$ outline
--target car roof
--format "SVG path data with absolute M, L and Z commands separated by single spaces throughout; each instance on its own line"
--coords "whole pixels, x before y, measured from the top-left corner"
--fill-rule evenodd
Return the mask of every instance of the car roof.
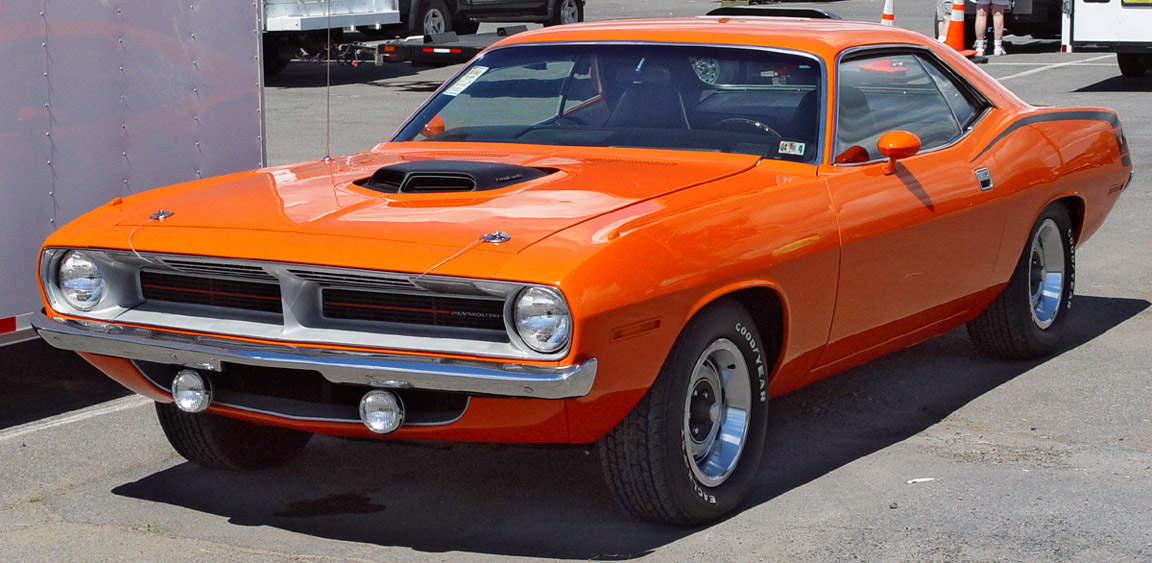
M 521 33 L 501 41 L 498 45 L 545 42 L 601 42 L 624 41 L 758 46 L 784 48 L 809 52 L 831 60 L 839 52 L 850 47 L 875 44 L 904 44 L 925 45 L 927 38 L 922 34 L 890 26 L 854 21 L 779 17 L 729 17 L 699 16 L 692 17 L 610 20 L 562 25 Z

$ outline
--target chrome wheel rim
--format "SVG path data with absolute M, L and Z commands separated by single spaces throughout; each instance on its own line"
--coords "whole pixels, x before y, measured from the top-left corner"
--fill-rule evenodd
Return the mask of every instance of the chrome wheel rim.
M 686 393 L 684 408 L 683 440 L 692 473 L 703 485 L 712 487 L 720 485 L 731 475 L 737 465 L 748 434 L 752 396 L 749 371 L 743 355 L 732 341 L 720 338 L 708 346 L 696 362 Z
M 1045 219 L 1037 231 L 1031 243 L 1029 273 L 1029 285 L 1032 317 L 1037 326 L 1042 329 L 1048 328 L 1055 321 L 1062 300 L 1065 274 L 1065 255 L 1064 242 L 1058 226 L 1052 219 Z
M 446 28 L 446 20 L 443 14 L 437 9 L 430 9 L 425 15 L 423 23 L 424 34 L 429 35 L 444 33 Z
M 576 0 L 564 0 L 561 5 L 560 10 L 560 16 L 559 20 L 561 24 L 577 23 L 579 20 L 579 10 Z

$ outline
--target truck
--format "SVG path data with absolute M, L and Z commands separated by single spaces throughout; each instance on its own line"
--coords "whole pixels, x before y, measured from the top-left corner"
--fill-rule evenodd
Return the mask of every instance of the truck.
M 1121 74 L 1128 77 L 1146 76 L 1152 69 L 1152 0 L 1066 0 L 1062 21 L 1062 52 L 1088 52 L 1115 53 Z
M 41 302 L 36 275 L 40 245 L 51 232 L 83 213 L 151 188 L 263 166 L 265 156 L 262 84 L 260 61 L 261 14 L 254 3 L 223 0 L 189 0 L 185 2 L 93 2 L 89 0 L 54 0 L 50 2 L 0 2 L 0 75 L 6 80 L 0 102 L 0 190 L 4 203 L 0 207 L 0 345 L 30 338 L 29 319 Z
M 363 39 L 376 40 L 418 36 L 443 36 L 449 33 L 463 35 L 476 33 L 481 22 L 490 21 L 541 23 L 551 25 L 584 21 L 584 0 L 264 0 L 263 56 L 265 75 L 271 75 L 280 71 L 300 52 L 312 54 L 325 52 L 329 44 L 345 44 L 345 32 L 357 32 Z

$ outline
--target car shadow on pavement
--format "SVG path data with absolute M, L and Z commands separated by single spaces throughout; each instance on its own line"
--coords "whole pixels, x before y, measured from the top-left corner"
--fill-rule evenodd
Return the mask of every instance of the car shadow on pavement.
M 330 66 L 332 86 L 337 86 L 349 84 L 368 83 L 415 75 L 421 70 L 406 63 L 390 63 L 378 66 L 370 62 L 359 62 L 356 67 L 346 63 L 334 63 Z M 327 82 L 327 73 L 324 62 L 304 61 L 293 61 L 279 73 L 265 77 L 265 85 L 269 88 L 309 88 L 324 87 Z
M 1074 90 L 1074 92 L 1152 92 L 1152 75 L 1148 75 L 1141 77 L 1127 77 L 1118 75 Z
M 245 474 L 209 471 L 187 462 L 113 489 L 115 495 L 174 505 L 227 518 L 239 526 L 268 526 L 323 538 L 386 546 L 399 546 L 430 553 L 453 551 L 567 559 L 625 559 L 639 557 L 698 530 L 634 521 L 614 510 L 603 483 L 596 454 L 582 448 L 499 447 L 458 444 L 395 444 L 316 437 L 300 458 L 282 469 Z M 985 393 L 1044 363 L 990 360 L 978 355 L 960 329 L 936 339 L 861 366 L 773 400 L 768 443 L 757 485 L 741 509 L 756 507 L 862 457 L 914 436 Z M 1069 321 L 1063 351 L 1074 350 L 1150 307 L 1148 300 L 1117 298 L 1077 297 L 1077 315 Z
M 4 390 L 0 394 L 0 429 L 16 426 L 132 394 L 128 390 L 106 376 L 73 352 L 55 349 L 37 337 L 37 339 L 0 348 L 0 382 Z

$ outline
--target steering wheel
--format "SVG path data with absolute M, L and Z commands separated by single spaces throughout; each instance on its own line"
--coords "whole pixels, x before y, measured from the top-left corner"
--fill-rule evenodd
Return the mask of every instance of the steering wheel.
M 761 122 L 752 119 L 739 117 L 727 118 L 714 123 L 711 128 L 716 128 L 732 130 L 746 130 L 750 129 L 757 133 L 768 133 L 780 138 L 784 137 L 771 127 Z

